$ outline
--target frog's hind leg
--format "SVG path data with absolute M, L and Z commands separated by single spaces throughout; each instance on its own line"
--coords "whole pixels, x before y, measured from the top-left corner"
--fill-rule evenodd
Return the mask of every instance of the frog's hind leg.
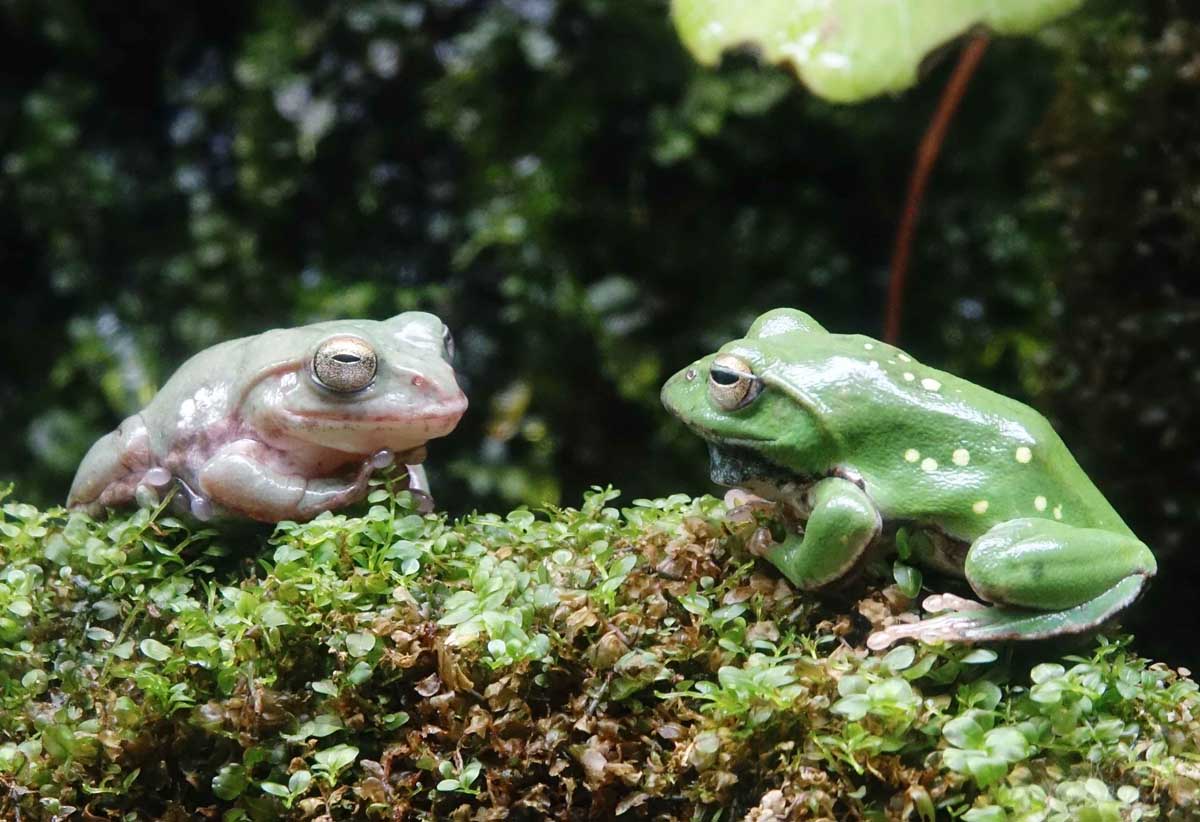
M 991 607 L 962 607 L 943 598 L 930 598 L 926 604 L 936 610 L 950 607 L 954 612 L 910 624 L 893 626 L 871 635 L 868 646 L 878 650 L 906 637 L 928 641 L 985 641 L 1041 638 L 1082 632 L 1096 627 L 1133 602 L 1156 569 L 1154 557 L 1145 545 L 1130 535 L 1098 529 L 1080 528 L 1050 520 L 1029 518 L 1000 523 L 981 536 L 969 549 L 964 569 L 968 581 L 979 596 L 995 605 Z
M 94 515 L 100 514 L 105 507 L 125 504 L 134 498 L 137 487 L 148 470 L 152 468 L 153 459 L 147 429 L 139 413 L 127 418 L 116 429 L 95 442 L 80 463 L 68 494 L 67 505 L 72 508 L 81 508 Z

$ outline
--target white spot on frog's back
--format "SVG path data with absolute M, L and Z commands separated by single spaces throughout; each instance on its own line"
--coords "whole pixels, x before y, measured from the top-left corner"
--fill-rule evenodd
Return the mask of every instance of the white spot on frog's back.
M 920 459 L 920 452 L 916 449 L 907 449 L 904 454 L 904 459 L 910 463 L 917 463 Z
M 963 467 L 968 465 L 970 461 L 970 455 L 968 450 L 964 448 L 959 448 L 954 451 L 952 455 L 952 462 L 958 466 Z
M 1048 503 L 1046 497 L 1039 495 L 1034 498 L 1034 508 L 1039 512 L 1043 512 L 1046 510 Z
M 1017 462 L 1023 464 L 1029 463 L 1032 459 L 1032 453 L 1031 449 L 1025 446 L 1021 446 L 1016 449 L 1014 456 Z
M 907 356 L 906 354 L 900 353 L 898 357 L 900 361 L 907 363 L 912 361 L 911 357 Z
M 910 372 L 904 372 L 902 376 L 904 380 L 910 382 L 915 379 L 915 375 Z
M 921 466 L 922 470 L 928 473 L 932 473 L 938 469 L 938 464 L 935 459 L 927 457 L 921 461 Z
M 193 398 L 189 397 L 180 402 L 177 424 L 179 428 L 186 429 L 195 427 L 196 415 L 196 404 Z
M 941 387 L 941 384 L 938 380 L 930 378 L 923 378 L 921 381 L 921 386 L 930 391 L 939 391 Z
M 227 408 L 228 386 L 222 382 L 210 385 L 202 385 L 191 395 L 180 402 L 177 419 L 177 426 L 182 430 L 194 430 L 211 424 L 226 416 L 229 409 Z
M 1053 510 L 1053 515 L 1056 520 L 1062 520 L 1063 514 L 1062 505 L 1056 505 Z
M 872 350 L 875 348 L 874 344 L 870 343 L 865 343 L 864 345 L 864 349 L 868 351 Z
M 986 500 L 979 500 L 972 504 L 972 511 L 978 515 L 982 515 L 986 513 L 989 507 L 989 502 Z

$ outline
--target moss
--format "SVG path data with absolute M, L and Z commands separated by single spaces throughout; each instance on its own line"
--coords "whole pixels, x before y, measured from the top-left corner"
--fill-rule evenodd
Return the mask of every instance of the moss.
M 98 522 L 80 514 L 8 502 L 0 519 L 0 817 L 29 819 L 345 819 L 558 817 L 929 819 L 951 812 L 969 820 L 1171 818 L 1194 813 L 1200 698 L 1188 674 L 1136 657 L 1127 638 L 1097 637 L 1069 654 L 1045 644 L 1019 650 L 910 645 L 872 656 L 861 644 L 871 626 L 902 618 L 913 601 L 875 571 L 855 590 L 863 599 L 822 602 L 798 594 L 748 552 L 755 525 L 728 518 L 719 500 L 678 496 L 615 507 L 616 491 L 595 489 L 578 508 L 471 515 L 454 522 L 413 512 L 408 494 L 379 487 L 360 516 L 326 515 L 308 524 L 283 523 L 271 534 L 195 531 L 158 510 Z

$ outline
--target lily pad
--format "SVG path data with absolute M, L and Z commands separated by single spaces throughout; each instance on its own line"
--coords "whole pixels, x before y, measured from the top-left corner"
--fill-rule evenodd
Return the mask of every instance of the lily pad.
M 1027 34 L 1081 5 L 1082 0 L 848 0 L 672 0 L 672 17 L 683 43 L 700 62 L 712 65 L 729 49 L 746 46 L 756 49 L 765 60 L 790 66 L 813 93 L 832 101 L 849 103 L 908 88 L 916 82 L 922 60 L 934 49 L 975 28 L 986 28 L 998 34 Z

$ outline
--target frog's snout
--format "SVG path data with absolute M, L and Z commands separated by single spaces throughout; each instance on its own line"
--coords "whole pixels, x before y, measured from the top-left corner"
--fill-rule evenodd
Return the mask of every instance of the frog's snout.
M 680 402 L 687 391 L 689 384 L 693 383 L 698 379 L 699 369 L 698 364 L 692 364 L 671 376 L 665 383 L 660 392 L 660 401 L 668 412 L 677 417 L 684 418 L 685 414 Z

